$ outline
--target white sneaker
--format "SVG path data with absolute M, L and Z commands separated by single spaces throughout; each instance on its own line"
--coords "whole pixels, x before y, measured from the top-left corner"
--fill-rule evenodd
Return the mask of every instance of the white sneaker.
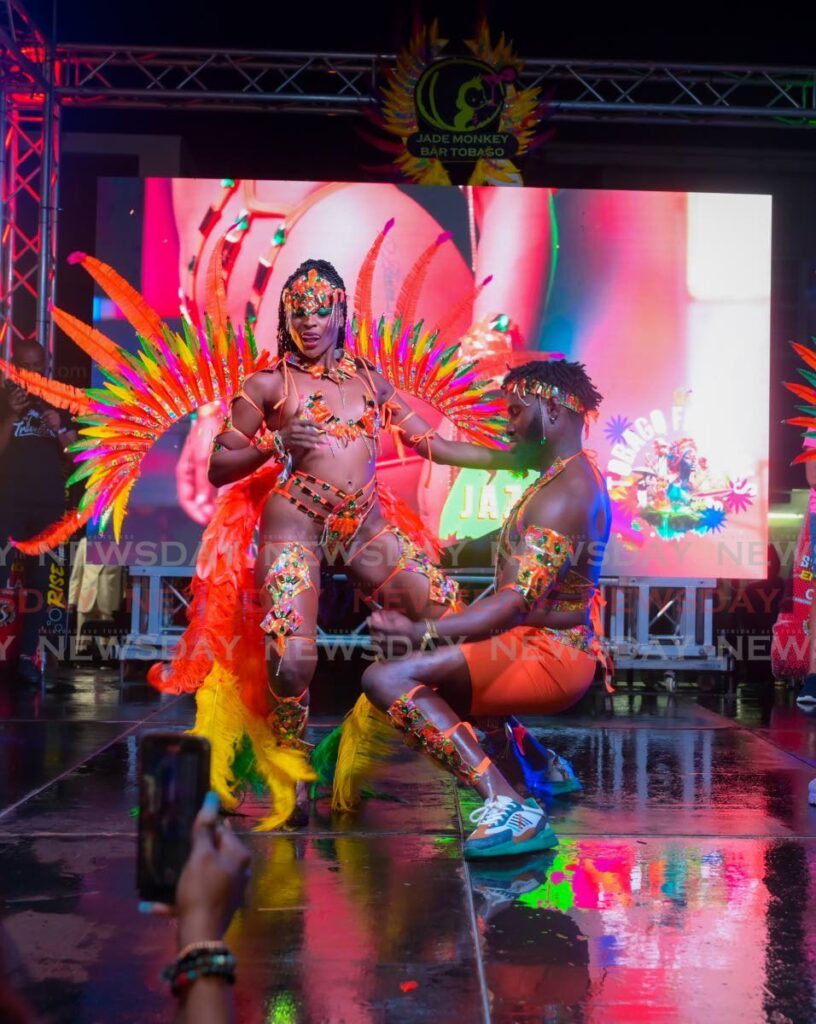
M 533 851 L 549 849 L 557 845 L 558 840 L 548 823 L 546 815 L 533 799 L 524 804 L 505 796 L 496 796 L 472 812 L 469 818 L 477 827 L 464 844 L 464 856 L 469 859 L 515 855 Z

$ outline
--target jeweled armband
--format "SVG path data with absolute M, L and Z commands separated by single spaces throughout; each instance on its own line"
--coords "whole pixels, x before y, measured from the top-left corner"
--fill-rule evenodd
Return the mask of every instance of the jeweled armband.
M 278 431 L 271 431 L 264 427 L 263 431 L 255 435 L 252 442 L 259 451 L 265 454 L 273 452 L 277 455 L 280 461 L 285 461 L 286 457 L 288 453 L 281 435 Z
M 215 434 L 211 443 L 211 451 L 215 453 L 223 450 L 227 450 L 226 446 L 221 444 L 218 439 L 228 432 L 232 431 L 239 434 L 247 443 L 241 446 L 242 448 L 246 447 L 251 443 L 251 439 L 232 423 L 231 415 L 227 415 L 222 422 L 221 426 L 217 433 Z
M 530 608 L 544 595 L 560 574 L 563 568 L 574 555 L 574 546 L 570 538 L 550 529 L 530 525 L 524 533 L 525 550 L 519 557 L 519 566 L 517 579 L 502 589 L 512 589 L 519 593 Z
M 272 453 L 277 461 L 282 464 L 282 469 L 278 478 L 278 484 L 282 485 L 290 476 L 293 466 L 293 461 L 291 453 L 286 446 L 280 431 L 270 431 L 266 426 L 262 431 L 254 437 L 252 443 L 261 453 L 266 454 Z

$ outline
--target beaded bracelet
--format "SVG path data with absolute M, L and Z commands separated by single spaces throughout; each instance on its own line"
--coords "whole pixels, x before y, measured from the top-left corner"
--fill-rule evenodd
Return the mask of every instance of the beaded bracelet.
M 210 941 L 202 941 L 190 943 L 181 950 L 179 952 L 176 958 L 176 962 L 181 962 L 192 954 L 202 951 L 208 951 L 229 952 L 228 948 L 222 940 L 214 940 Z
M 231 984 L 235 982 L 236 959 L 224 944 L 202 944 L 193 944 L 191 952 L 186 952 L 189 947 L 182 951 L 185 955 L 179 957 L 162 972 L 163 978 L 169 982 L 174 996 L 179 997 L 199 978 L 210 977 L 221 977 Z

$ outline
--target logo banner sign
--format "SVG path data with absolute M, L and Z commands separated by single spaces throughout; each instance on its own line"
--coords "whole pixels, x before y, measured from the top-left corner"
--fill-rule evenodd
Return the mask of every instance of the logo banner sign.
M 448 41 L 439 37 L 436 24 L 421 30 L 400 57 L 384 91 L 378 120 L 382 128 L 399 140 L 395 162 L 405 177 L 418 184 L 523 185 L 521 173 L 516 160 L 545 139 L 539 128 L 545 110 L 538 88 L 522 88 L 518 82 L 522 66 L 503 35 L 494 46 L 487 25 L 482 26 L 476 39 L 465 42 L 468 55 L 448 55 Z

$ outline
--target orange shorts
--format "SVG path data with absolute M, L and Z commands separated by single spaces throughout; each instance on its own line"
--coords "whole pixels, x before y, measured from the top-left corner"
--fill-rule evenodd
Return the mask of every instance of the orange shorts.
M 557 635 L 535 627 L 521 626 L 486 640 L 462 644 L 460 648 L 467 662 L 472 688 L 471 714 L 482 716 L 513 714 L 553 714 L 565 710 L 581 698 L 593 681 L 598 661 L 596 656 L 557 640 Z

